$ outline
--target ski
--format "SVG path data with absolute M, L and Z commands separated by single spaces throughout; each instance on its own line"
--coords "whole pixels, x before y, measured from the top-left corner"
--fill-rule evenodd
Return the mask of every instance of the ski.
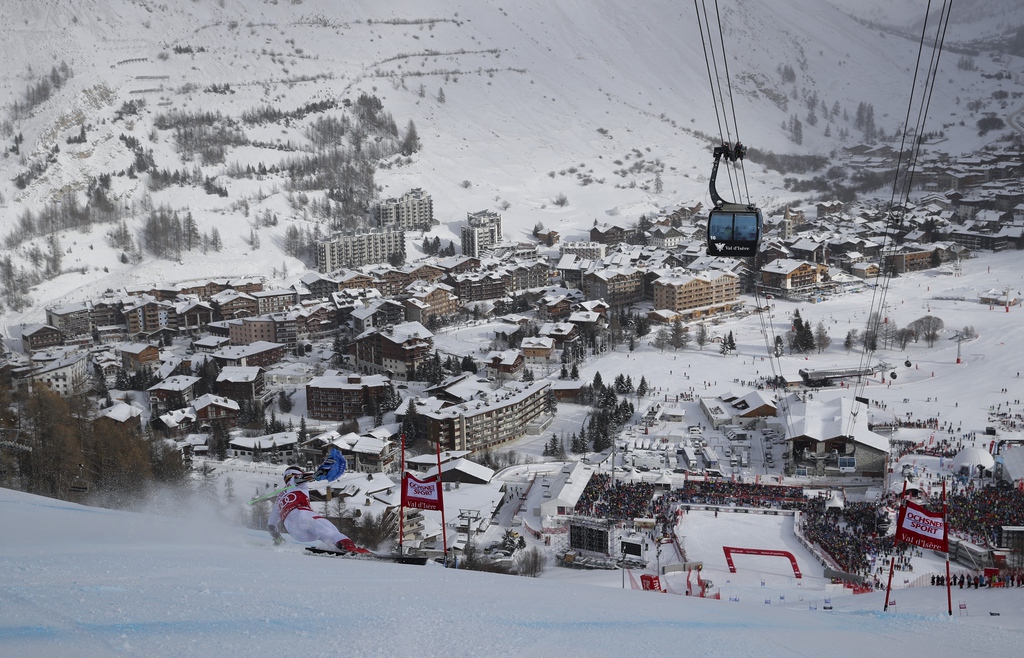
M 403 564 L 425 565 L 427 562 L 427 557 L 423 556 L 412 556 L 400 554 L 384 553 L 361 553 L 342 551 L 317 547 L 312 547 L 306 546 L 305 551 L 311 554 L 354 559 L 367 559 L 392 562 Z

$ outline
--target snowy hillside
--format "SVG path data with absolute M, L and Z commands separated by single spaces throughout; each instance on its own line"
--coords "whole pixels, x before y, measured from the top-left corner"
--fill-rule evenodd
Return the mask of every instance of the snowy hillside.
M 186 2 L 121 2 L 9 3 L 0 8 L 5 66 L 0 85 L 6 119 L 0 124 L 7 157 L 0 161 L 0 223 L 13 277 L 32 282 L 25 306 L 5 308 L 7 325 L 42 320 L 44 306 L 92 298 L 109 288 L 210 277 L 261 275 L 282 284 L 310 266 L 282 250 L 289 227 L 307 230 L 319 222 L 283 175 L 238 176 L 248 166 L 282 166 L 313 151 L 307 132 L 314 117 L 341 116 L 342 106 L 304 117 L 249 124 L 239 118 L 266 107 L 288 113 L 316 103 L 354 101 L 361 93 L 378 97 L 401 132 L 413 120 L 423 147 L 409 158 L 388 158 L 376 172 L 376 194 L 390 197 L 420 186 L 433 196 L 439 237 L 454 240 L 467 211 L 501 210 L 508 239 L 524 239 L 538 221 L 559 231 L 565 239 L 580 239 L 595 219 L 625 218 L 707 200 L 710 140 L 718 139 L 699 25 L 690 6 L 664 2 L 461 2 Z M 722 3 L 721 12 L 741 140 L 755 148 L 778 153 L 830 153 L 861 138 L 851 119 L 860 103 L 871 104 L 878 129 L 891 136 L 901 129 L 911 89 L 918 41 L 896 35 L 911 33 L 924 2 L 885 3 L 895 32 L 876 30 L 852 18 L 852 3 L 796 0 L 783 3 Z M 938 147 L 954 155 L 973 151 L 998 136 L 977 137 L 978 111 L 1013 112 L 1017 105 L 997 106 L 990 99 L 993 89 L 1014 90 L 1014 83 L 982 76 L 1019 67 L 1017 58 L 974 57 L 975 71 L 958 69 L 955 51 L 943 56 L 928 128 L 946 133 Z M 192 213 L 201 235 L 217 229 L 225 247 L 215 256 L 186 250 L 176 259 L 156 258 L 143 246 L 143 222 L 154 207 Z M 91 184 L 109 174 L 110 216 L 123 219 L 141 256 L 123 260 L 124 248 L 111 247 L 110 223 L 93 223 L 89 231 L 59 230 L 48 240 L 38 213 L 84 203 Z M 176 129 L 157 127 L 175 114 L 219 113 L 241 136 L 216 163 L 183 152 Z M 1020 3 L 995 3 L 1002 13 L 955 13 L 946 38 L 949 45 L 1024 22 Z M 752 199 L 770 210 L 793 198 L 782 187 L 782 175 L 755 164 L 746 168 Z M 158 169 L 193 174 L 191 183 L 154 189 L 150 173 L 126 174 L 141 150 Z M 59 83 L 45 100 L 28 101 L 55 72 Z M 795 117 L 804 123 L 800 145 L 781 127 Z M 50 249 L 62 254 L 58 276 L 44 270 Z M 29 212 L 35 221 L 22 239 L 11 239 Z M 408 258 L 417 257 L 418 236 L 409 236 Z M 266 227 L 257 219 L 273 214 L 281 222 Z M 203 191 L 204 178 L 227 196 Z M 655 175 L 663 180 L 663 191 L 655 194 Z M 320 199 L 326 190 L 312 190 L 307 198 Z
M 1022 641 L 1020 625 L 1024 619 L 1018 591 L 975 590 L 957 595 L 967 603 L 969 615 L 945 615 L 943 589 L 926 587 L 898 592 L 898 613 L 881 614 L 882 593 L 835 599 L 832 612 L 793 596 L 766 606 L 758 599 L 729 602 L 617 589 L 618 573 L 611 574 L 615 585 L 602 587 L 584 582 L 559 582 L 445 569 L 436 565 L 408 566 L 304 556 L 296 544 L 274 549 L 267 535 L 223 526 L 212 515 L 193 512 L 174 518 L 95 509 L 0 489 L 0 516 L 5 524 L 0 540 L 0 567 L 6 575 L 0 587 L 0 650 L 4 655 L 67 656 L 351 655 L 434 656 L 546 655 L 597 656 L 650 655 L 877 656 L 890 655 L 1003 656 Z

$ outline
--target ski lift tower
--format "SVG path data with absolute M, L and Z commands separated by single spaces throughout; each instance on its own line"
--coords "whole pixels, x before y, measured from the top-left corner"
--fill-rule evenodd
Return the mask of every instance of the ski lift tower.
M 962 343 L 965 337 L 962 331 L 957 330 L 954 335 L 951 339 L 957 341 L 957 352 L 956 363 L 957 365 L 961 364 L 961 349 Z

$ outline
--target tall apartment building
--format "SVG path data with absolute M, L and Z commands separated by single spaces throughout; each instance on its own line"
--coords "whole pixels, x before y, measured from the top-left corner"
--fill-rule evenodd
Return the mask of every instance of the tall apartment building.
M 462 252 L 464 256 L 480 257 L 481 253 L 500 243 L 502 239 L 501 215 L 493 211 L 483 210 L 473 213 L 467 213 L 467 225 L 462 227 L 461 236 Z
M 590 241 L 569 241 L 561 244 L 559 248 L 561 255 L 570 254 L 575 255 L 582 259 L 597 260 L 605 257 L 607 248 L 606 244 Z
M 332 272 L 343 267 L 353 267 L 388 262 L 393 255 L 405 252 L 405 234 L 403 230 L 373 229 L 363 232 L 336 232 L 330 239 L 317 241 L 317 268 L 322 273 Z
M 373 208 L 373 216 L 378 226 L 385 228 L 395 228 L 408 231 L 420 230 L 425 232 L 435 225 L 433 214 L 432 198 L 420 188 L 415 188 L 398 198 L 388 198 L 377 203 Z

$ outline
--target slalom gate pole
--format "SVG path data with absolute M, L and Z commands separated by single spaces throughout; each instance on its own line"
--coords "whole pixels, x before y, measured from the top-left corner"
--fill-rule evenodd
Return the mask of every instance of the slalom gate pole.
M 893 575 L 894 570 L 895 556 L 892 556 L 891 559 L 887 585 L 886 590 L 884 607 L 883 608 L 883 612 L 887 611 L 889 605 L 891 586 Z
M 946 556 L 945 561 L 946 577 L 947 599 L 948 615 L 952 617 L 951 588 L 948 536 L 948 516 L 946 496 L 946 482 L 943 478 L 942 485 L 943 517 L 943 526 L 944 540 L 946 544 Z
M 437 443 L 437 490 L 442 520 L 442 536 L 445 559 L 445 565 L 447 568 L 448 560 L 448 554 L 447 533 L 445 517 L 445 509 L 443 495 L 441 461 L 440 439 Z M 470 535 L 467 519 L 467 544 L 470 540 Z
M 882 612 L 886 612 L 889 606 L 891 587 L 894 569 L 895 555 L 893 555 L 891 559 L 886 591 L 884 607 Z M 898 524 L 902 519 L 902 514 L 906 499 L 907 482 L 905 478 L 903 485 L 900 502 L 900 511 L 897 516 Z M 893 550 L 896 550 L 896 543 L 894 542 Z
M 404 463 L 405 447 L 405 435 L 403 431 L 401 434 L 400 475 L 400 484 L 401 488 L 400 499 L 400 506 L 398 548 L 399 554 L 403 554 L 404 522 L 404 503 L 406 490 L 405 467 Z

